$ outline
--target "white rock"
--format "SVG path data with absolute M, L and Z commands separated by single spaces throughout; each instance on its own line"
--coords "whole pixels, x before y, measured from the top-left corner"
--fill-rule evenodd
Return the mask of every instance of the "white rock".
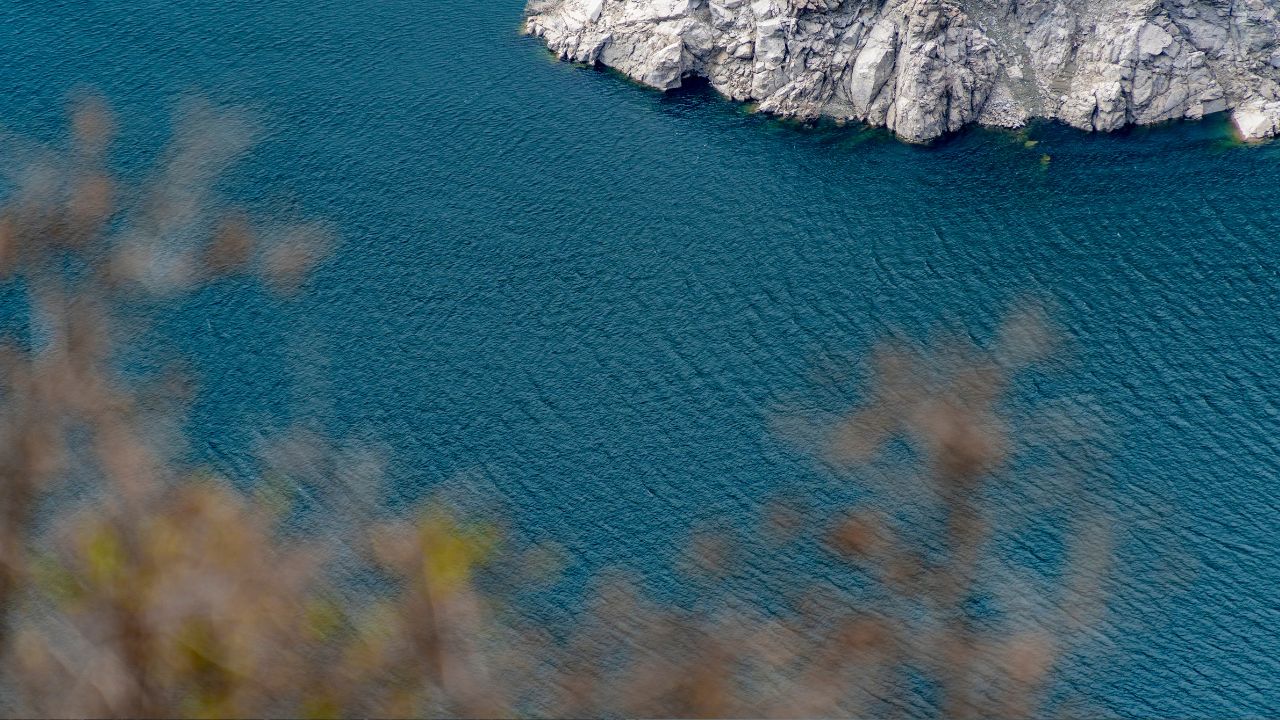
M 665 90 L 675 88 L 681 85 L 683 74 L 683 66 L 682 62 L 684 47 L 683 41 L 678 40 L 664 46 L 650 56 L 648 66 L 640 78 L 641 81 L 656 88 Z
M 863 116 L 867 114 L 872 102 L 879 93 L 892 73 L 897 53 L 897 27 L 886 18 L 875 26 L 853 65 L 849 89 L 849 96 L 855 112 Z
M 756 18 L 768 18 L 773 17 L 776 13 L 776 7 L 772 0 L 757 0 L 751 4 L 751 10 Z
M 775 18 L 758 23 L 755 46 L 755 57 L 775 67 L 781 65 L 786 55 L 787 44 L 783 32 L 783 19 Z
M 1250 139 L 1280 134 L 1280 0 L 1236 0 L 1237 11 L 1227 12 L 1220 0 L 1181 0 L 1163 5 L 1149 0 L 1000 0 L 998 14 L 983 13 L 981 25 L 970 13 L 977 0 L 530 0 L 526 28 L 563 59 L 604 63 L 644 83 L 664 89 L 678 87 L 686 75 L 697 73 L 729 98 L 758 101 L 762 110 L 806 119 L 826 115 L 886 126 L 905 139 L 924 142 L 972 122 L 1009 126 L 1035 116 L 1057 118 L 1082 129 L 1098 130 L 1230 110 L 1242 136 Z
M 563 15 L 565 26 L 576 31 L 599 20 L 603 6 L 603 0 L 573 0 L 565 3 Z
M 1280 102 L 1274 101 L 1268 102 L 1261 98 L 1254 98 L 1248 102 L 1236 107 L 1232 114 L 1232 119 L 1242 138 L 1249 141 L 1255 141 L 1274 136 L 1280 131 Z
M 1143 26 L 1138 36 L 1138 43 L 1140 51 L 1144 54 L 1150 56 L 1156 56 L 1163 52 L 1173 41 L 1172 36 L 1162 28 L 1153 24 L 1148 24 Z

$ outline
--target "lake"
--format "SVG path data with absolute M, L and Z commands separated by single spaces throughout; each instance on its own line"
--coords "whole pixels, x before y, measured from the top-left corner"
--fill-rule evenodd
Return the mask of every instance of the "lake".
M 523 536 L 561 544 L 574 559 L 563 593 L 601 566 L 627 566 L 660 590 L 672 581 L 671 561 L 692 526 L 753 517 L 777 493 L 798 493 L 835 508 L 860 496 L 771 427 L 779 408 L 815 405 L 814 371 L 832 358 L 858 358 L 890 330 L 922 338 L 939 328 L 968 329 L 982 342 L 1007 310 L 1028 299 L 1045 304 L 1065 340 L 1061 359 L 1015 385 L 1015 415 L 1067 404 L 1095 428 L 1088 474 L 1115 504 L 1118 574 L 1106 622 L 1087 652 L 1067 662 L 1063 681 L 1089 705 L 1130 717 L 1263 716 L 1280 712 L 1280 511 L 1280 275 L 1274 243 L 1280 224 L 1280 144 L 1241 146 L 1222 117 L 1096 136 L 1045 123 L 1017 132 L 970 130 L 929 148 L 907 146 L 874 129 L 799 126 L 762 117 L 697 87 L 663 96 L 612 73 L 557 63 L 538 42 L 520 36 L 521 2 L 272 0 L 250 3 L 158 0 L 105 3 L 9 1 L 0 10 L 0 124 L 27 136 L 59 138 L 69 95 L 86 86 L 102 92 L 119 112 L 122 166 L 134 169 L 164 143 L 182 97 L 246 107 L 259 125 L 257 149 L 229 175 L 224 191 L 266 215 L 327 219 L 341 240 L 296 299 L 278 300 L 248 282 L 219 284 L 158 315 L 155 337 L 188 360 L 201 388 L 188 425 L 194 456 L 235 477 L 251 475 L 263 435 L 296 419 L 387 451 L 388 495 L 402 503 L 443 485 L 480 486 L 512 510 Z

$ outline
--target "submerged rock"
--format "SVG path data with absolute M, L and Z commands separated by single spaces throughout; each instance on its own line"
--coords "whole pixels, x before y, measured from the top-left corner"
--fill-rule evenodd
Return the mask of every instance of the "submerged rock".
M 701 76 L 730 99 L 758 102 L 763 111 L 807 120 L 825 116 L 886 127 L 907 141 L 925 142 L 972 123 L 1014 127 L 1034 117 L 1056 118 L 1084 130 L 1106 130 L 1230 110 L 1243 137 L 1256 139 L 1280 134 L 1280 0 L 753 0 L 532 0 L 527 10 L 526 32 L 542 38 L 562 59 L 610 66 L 641 82 L 663 90 L 679 87 L 685 77 Z

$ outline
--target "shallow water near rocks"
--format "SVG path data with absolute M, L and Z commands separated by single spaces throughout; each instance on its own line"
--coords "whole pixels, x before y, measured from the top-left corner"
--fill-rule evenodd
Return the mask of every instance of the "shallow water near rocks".
M 674 577 L 671 561 L 692 526 L 729 517 L 746 525 L 766 499 L 785 491 L 841 507 L 859 496 L 769 429 L 776 408 L 808 400 L 815 369 L 831 357 L 861 356 L 885 332 L 969 328 L 980 341 L 1022 297 L 1046 302 L 1067 341 L 1062 362 L 1019 382 L 1016 403 L 1023 413 L 1048 400 L 1087 409 L 1106 455 L 1088 470 L 1117 502 L 1119 573 L 1106 622 L 1089 652 L 1064 664 L 1071 690 L 1091 706 L 1126 716 L 1205 717 L 1269 715 L 1280 709 L 1278 445 L 1280 441 L 1279 284 L 1274 243 L 1279 223 L 1280 144 L 1240 145 L 1221 117 L 1096 137 L 1046 123 L 1017 132 L 969 130 L 931 148 L 908 147 L 873 129 L 799 126 L 756 115 L 703 89 L 660 95 L 612 74 L 555 62 L 537 42 L 519 36 L 519 0 L 356 3 L 278 0 L 247 4 L 130 1 L 99 5 L 12 1 L 0 9 L 0 122 L 18 133 L 56 139 L 69 93 L 88 85 L 118 106 L 127 167 L 163 145 L 176 101 L 192 96 L 248 107 L 262 127 L 258 149 L 231 175 L 225 191 L 263 212 L 332 220 L 343 241 L 295 300 L 278 301 L 248 283 L 218 284 L 156 319 L 157 346 L 188 357 L 202 389 L 188 425 L 195 456 L 236 477 L 251 474 L 262 434 L 297 419 L 389 449 L 388 494 L 401 503 L 442 484 L 481 484 L 513 510 L 522 534 L 562 544 L 575 559 L 562 592 L 597 568 L 620 563 L 661 589 Z

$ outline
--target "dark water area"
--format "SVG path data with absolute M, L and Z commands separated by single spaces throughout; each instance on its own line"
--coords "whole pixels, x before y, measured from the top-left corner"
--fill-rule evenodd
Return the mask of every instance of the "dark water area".
M 223 190 L 262 213 L 331 221 L 342 241 L 294 300 L 277 299 L 248 281 L 217 284 L 156 318 L 154 343 L 188 359 L 201 387 L 188 425 L 194 455 L 234 476 L 252 474 L 262 436 L 296 419 L 389 451 L 389 496 L 406 503 L 443 484 L 481 484 L 510 508 L 523 535 L 561 544 L 574 559 L 569 579 L 620 564 L 661 588 L 690 527 L 758 516 L 762 502 L 782 492 L 841 507 L 859 496 L 770 428 L 777 409 L 811 401 L 814 370 L 832 357 L 858 357 L 891 329 L 922 337 L 936 328 L 967 329 L 984 341 L 1005 311 L 1027 297 L 1046 304 L 1067 343 L 1062 360 L 1016 385 L 1016 413 L 1062 402 L 1089 416 L 1101 454 L 1087 471 L 1116 503 L 1118 575 L 1097 640 L 1063 672 L 1090 707 L 1129 717 L 1260 717 L 1280 714 L 1280 518 L 1275 494 L 1280 485 L 1280 280 L 1273 243 L 1280 227 L 1280 144 L 1240 145 L 1221 117 L 1094 137 L 1048 123 L 1015 132 L 970 130 L 928 149 L 902 145 L 878 130 L 806 127 L 762 117 L 697 88 L 663 96 L 608 72 L 556 63 L 536 41 L 520 37 L 520 0 L 349 3 L 324 0 L 228 3 L 133 1 L 112 3 L 11 1 L 0 7 L 0 124 L 19 134 L 52 140 L 61 135 L 67 98 L 85 86 L 102 92 L 119 111 L 122 166 L 136 168 L 162 146 L 183 97 L 246 107 L 260 127 L 257 148 L 230 176 Z

